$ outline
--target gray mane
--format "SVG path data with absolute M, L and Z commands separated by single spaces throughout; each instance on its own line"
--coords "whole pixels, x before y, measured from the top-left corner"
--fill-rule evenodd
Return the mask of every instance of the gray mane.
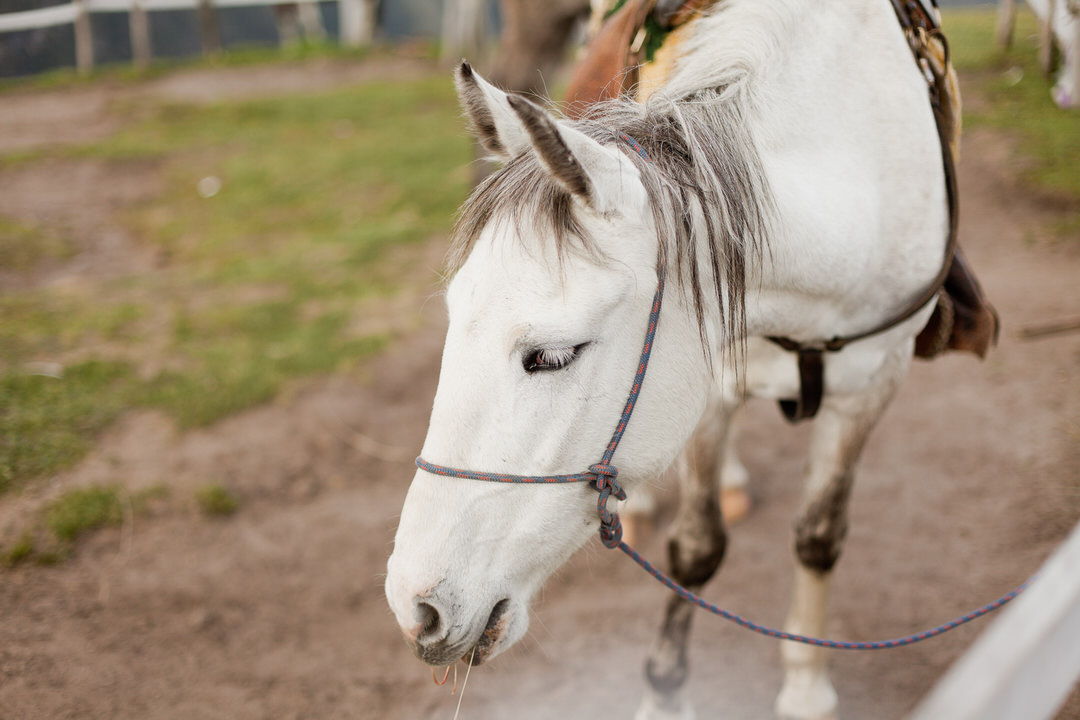
M 601 143 L 621 148 L 638 168 L 653 211 L 659 243 L 658 267 L 664 267 L 691 296 L 705 351 L 709 353 L 705 322 L 707 303 L 715 303 L 723 323 L 723 342 L 730 347 L 741 347 L 745 337 L 745 294 L 748 263 L 761 259 L 773 200 L 748 124 L 745 99 L 709 89 L 674 102 L 661 99 L 642 104 L 620 99 L 595 105 L 573 126 Z M 561 256 L 572 249 L 600 254 L 577 217 L 575 199 L 549 175 L 533 151 L 518 155 L 479 185 L 463 207 L 455 228 L 450 267 L 460 266 L 482 232 L 491 222 L 532 223 L 540 236 L 551 238 Z M 654 164 L 650 165 L 619 137 L 624 132 L 639 143 Z

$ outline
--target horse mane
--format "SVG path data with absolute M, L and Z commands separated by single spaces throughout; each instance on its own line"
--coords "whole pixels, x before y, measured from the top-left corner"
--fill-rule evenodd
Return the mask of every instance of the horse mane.
M 705 318 L 713 302 L 722 323 L 722 346 L 743 349 L 746 334 L 745 303 L 748 264 L 759 261 L 766 249 L 767 228 L 773 204 L 768 182 L 751 131 L 749 94 L 743 86 L 706 89 L 676 99 L 658 95 L 645 104 L 619 99 L 596 104 L 572 126 L 603 144 L 620 148 L 638 169 L 652 209 L 658 241 L 657 268 L 663 267 L 691 297 L 705 354 L 712 357 Z M 576 250 L 595 256 L 603 255 L 576 215 L 578 201 L 551 177 L 534 152 L 527 150 L 482 182 L 466 202 L 454 228 L 450 261 L 451 272 L 463 263 L 482 231 L 491 223 L 532 224 L 538 235 L 553 242 L 560 258 Z M 640 143 L 652 165 L 619 138 L 624 133 Z

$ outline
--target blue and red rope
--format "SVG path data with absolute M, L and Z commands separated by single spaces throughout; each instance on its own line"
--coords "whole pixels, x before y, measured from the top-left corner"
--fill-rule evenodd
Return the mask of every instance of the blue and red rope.
M 616 546 L 643 568 L 648 573 L 683 599 L 711 613 L 756 633 L 774 638 L 826 648 L 852 650 L 868 650 L 889 649 L 913 644 L 945 633 L 1000 608 L 1012 600 L 1031 584 L 1034 578 L 1030 578 L 1017 588 L 988 604 L 934 628 L 910 635 L 887 640 L 858 642 L 830 640 L 781 631 L 752 621 L 707 601 L 698 595 L 680 585 L 645 559 L 635 550 L 623 541 Z

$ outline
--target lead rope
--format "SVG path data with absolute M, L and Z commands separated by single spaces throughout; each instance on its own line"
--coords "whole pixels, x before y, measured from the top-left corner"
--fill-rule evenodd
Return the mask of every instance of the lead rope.
M 945 633 L 1000 608 L 1011 601 L 1031 584 L 1036 576 L 1031 577 L 1017 588 L 988 604 L 934 628 L 910 635 L 888 640 L 859 642 L 839 641 L 785 632 L 752 621 L 709 602 L 676 582 L 646 560 L 632 547 L 621 541 L 616 546 L 642 567 L 645 571 L 685 600 L 711 613 L 761 635 L 826 648 L 852 650 L 874 650 L 895 648 L 913 644 Z
M 600 539 L 606 547 L 621 550 L 657 580 L 685 600 L 711 613 L 752 631 L 770 637 L 827 648 L 857 650 L 876 650 L 910 645 L 944 633 L 1003 606 L 1020 594 L 1034 580 L 1034 576 L 1012 591 L 982 607 L 929 630 L 890 640 L 862 642 L 837 641 L 789 633 L 756 623 L 711 603 L 681 585 L 643 558 L 637 551 L 622 540 L 622 527 L 618 514 L 607 509 L 607 503 L 611 496 L 624 501 L 627 495 L 617 481 L 618 471 L 611 461 L 625 431 L 642 388 L 659 320 L 665 281 L 665 268 L 662 263 L 658 271 L 659 277 L 637 371 L 620 419 L 599 463 L 590 466 L 586 472 L 573 474 L 528 476 L 468 470 L 435 464 L 418 457 L 415 462 L 420 469 L 435 475 L 492 482 L 523 484 L 561 484 L 587 482 L 598 492 L 597 511 L 600 521 Z M 623 132 L 619 137 L 648 163 L 652 162 L 643 147 Z

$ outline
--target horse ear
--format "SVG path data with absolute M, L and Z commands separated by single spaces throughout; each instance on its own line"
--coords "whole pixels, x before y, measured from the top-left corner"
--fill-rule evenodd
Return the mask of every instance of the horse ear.
M 597 142 L 574 128 L 559 124 L 550 113 L 522 96 L 511 96 L 507 100 L 527 132 L 534 151 L 553 177 L 568 191 L 599 210 L 604 210 L 597 188 L 597 181 L 602 175 L 621 172 L 621 166 L 616 156 L 604 148 Z
M 486 150 L 502 160 L 508 160 L 529 148 L 529 139 L 517 116 L 510 108 L 509 95 L 484 80 L 475 72 L 467 61 L 463 61 L 456 72 L 455 81 L 460 103 L 470 123 L 472 132 Z

